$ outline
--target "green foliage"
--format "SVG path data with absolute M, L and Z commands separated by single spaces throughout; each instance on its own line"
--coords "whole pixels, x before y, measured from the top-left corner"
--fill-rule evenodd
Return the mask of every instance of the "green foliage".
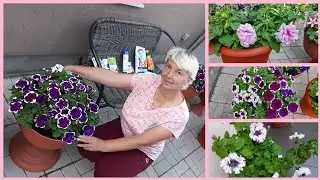
M 309 93 L 311 100 L 312 106 L 314 110 L 314 111 L 318 116 L 318 80 L 316 79 L 309 88 Z
M 289 169 L 298 167 L 309 159 L 312 155 L 317 155 L 318 141 L 314 139 L 309 140 L 304 142 L 300 142 L 294 147 L 285 152 L 283 150 L 277 143 L 273 142 L 271 137 L 268 135 L 263 143 L 259 143 L 251 140 L 249 136 L 250 130 L 250 123 L 237 122 L 232 124 L 235 128 L 237 132 L 231 137 L 227 132 L 224 137 L 219 137 L 215 139 L 212 145 L 212 151 L 214 152 L 222 159 L 228 156 L 228 154 L 233 152 L 245 158 L 246 165 L 242 171 L 238 174 L 231 174 L 230 177 L 272 177 L 274 173 L 279 173 L 283 177 L 288 176 Z M 283 158 L 279 157 L 279 155 L 283 155 Z
M 270 47 L 278 53 L 280 50 L 280 42 L 276 40 L 275 34 L 283 23 L 288 24 L 296 22 L 300 20 L 304 20 L 305 18 L 304 14 L 309 11 L 313 11 L 313 5 L 297 4 L 245 4 L 241 8 L 236 4 L 215 5 L 211 4 L 209 7 L 209 40 L 215 43 L 214 50 L 213 48 L 214 54 L 219 55 L 221 45 L 234 49 L 241 49 L 245 48 L 241 45 L 236 33 L 239 25 L 248 23 L 254 27 L 257 35 L 257 41 L 249 48 L 262 47 L 260 46 Z M 309 32 L 315 36 L 314 32 Z

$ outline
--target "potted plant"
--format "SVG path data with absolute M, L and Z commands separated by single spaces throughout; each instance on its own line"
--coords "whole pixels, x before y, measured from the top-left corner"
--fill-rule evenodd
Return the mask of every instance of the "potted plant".
M 77 75 L 70 72 L 65 72 L 62 65 L 57 65 L 53 67 L 51 72 L 47 70 L 42 74 L 36 74 L 30 77 L 23 78 L 17 81 L 11 90 L 12 94 L 10 101 L 9 112 L 15 113 L 18 124 L 19 123 L 21 130 L 11 141 L 9 147 L 9 152 L 12 160 L 18 167 L 31 172 L 41 172 L 50 168 L 56 163 L 59 158 L 61 149 L 70 144 L 80 135 L 92 135 L 99 121 L 98 110 L 98 105 L 93 102 L 89 94 L 93 90 L 92 86 L 85 86 L 82 79 Z
M 312 59 L 311 62 L 313 63 L 317 63 L 318 61 L 318 4 L 313 4 L 311 5 L 312 9 L 311 12 L 309 14 L 307 21 L 307 25 L 305 29 L 304 30 L 304 40 L 303 42 L 304 48 L 309 57 L 313 58 Z
M 305 162 L 313 155 L 317 155 L 318 145 L 318 141 L 315 139 L 304 141 L 300 140 L 304 138 L 304 134 L 296 133 L 288 137 L 297 145 L 285 152 L 284 152 L 280 145 L 274 142 L 271 137 L 267 135 L 267 128 L 265 128 L 263 123 L 238 123 L 232 123 L 236 131 L 236 134 L 231 135 L 226 131 L 224 137 L 214 137 L 214 141 L 212 145 L 212 151 L 214 152 L 221 158 L 220 165 L 224 171 L 232 177 L 284 177 L 288 176 L 288 172 L 292 168 L 296 169 L 294 173 L 293 177 L 298 177 L 310 175 L 311 173 L 309 169 L 300 166 Z
M 300 76 L 306 71 L 308 71 L 310 67 L 277 67 L 283 71 L 283 73 L 285 73 L 292 76 L 293 79 L 295 79 Z
M 300 102 L 301 109 L 303 113 L 310 117 L 315 118 L 319 117 L 318 116 L 318 78 L 315 78 L 309 82 L 306 88 L 305 94 L 301 101 Z
M 298 110 L 298 106 L 297 102 L 298 98 L 295 92 L 291 89 L 293 80 L 291 74 L 289 76 L 276 67 L 251 67 L 251 68 L 242 70 L 242 71 L 235 80 L 230 90 L 234 93 L 234 98 L 231 105 L 232 110 L 235 118 L 240 119 L 270 119 L 283 118 L 287 117 L 289 113 L 293 113 Z
M 209 5 L 209 52 L 222 57 L 223 62 L 228 63 L 267 63 L 271 50 L 280 51 L 281 42 L 287 45 L 298 41 L 298 31 L 293 23 L 298 21 L 304 19 L 305 10 L 307 5 L 287 4 L 226 4 L 222 5 Z
M 193 82 L 187 89 L 182 91 L 183 94 L 186 99 L 191 99 L 198 95 L 199 94 L 204 92 L 205 88 L 205 72 L 204 65 L 200 64 L 199 67 L 196 77 L 196 78 Z

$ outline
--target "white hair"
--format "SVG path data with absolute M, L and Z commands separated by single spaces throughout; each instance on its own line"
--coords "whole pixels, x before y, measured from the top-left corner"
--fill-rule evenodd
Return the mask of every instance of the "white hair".
M 188 88 L 192 83 L 195 79 L 199 68 L 199 64 L 197 58 L 185 49 L 177 47 L 172 47 L 167 53 L 165 60 L 165 62 L 167 62 L 169 58 L 176 63 L 179 68 L 185 71 L 189 74 L 189 78 L 188 83 L 182 88 L 184 89 Z

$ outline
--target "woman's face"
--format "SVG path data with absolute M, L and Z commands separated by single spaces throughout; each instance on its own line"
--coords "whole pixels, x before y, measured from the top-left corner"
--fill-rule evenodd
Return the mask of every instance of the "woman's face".
M 189 76 L 187 72 L 179 68 L 174 61 L 169 58 L 164 69 L 163 70 L 161 76 L 162 76 L 161 81 L 163 87 L 167 89 L 174 90 L 181 90 L 187 83 L 189 79 Z

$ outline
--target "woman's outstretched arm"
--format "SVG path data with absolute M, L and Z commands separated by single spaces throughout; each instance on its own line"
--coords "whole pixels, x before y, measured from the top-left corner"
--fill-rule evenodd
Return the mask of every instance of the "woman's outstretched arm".
M 113 72 L 112 71 L 101 68 L 72 65 L 67 65 L 69 66 L 65 66 L 64 70 L 73 72 L 74 73 L 78 74 L 83 78 L 97 83 L 102 84 L 106 86 L 123 89 L 130 90 L 130 86 L 132 75 L 133 74 L 125 74 Z

